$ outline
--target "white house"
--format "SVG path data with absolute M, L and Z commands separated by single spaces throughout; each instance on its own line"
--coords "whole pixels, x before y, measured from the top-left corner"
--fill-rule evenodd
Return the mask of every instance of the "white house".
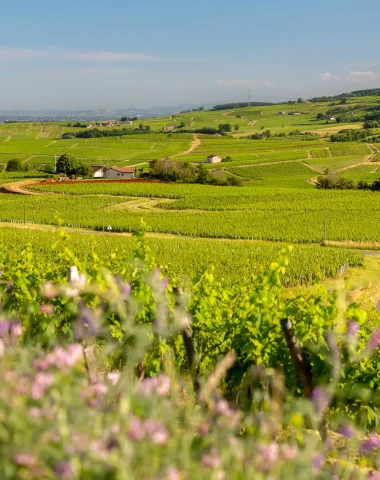
M 136 169 L 132 167 L 113 167 L 109 168 L 105 168 L 103 171 L 103 178 L 121 179 L 122 178 L 135 178 L 135 175 Z
M 211 155 L 210 154 L 204 162 L 205 163 L 218 163 L 222 162 L 222 158 L 217 155 Z
M 93 174 L 94 178 L 103 178 L 104 174 L 103 176 L 104 170 L 107 168 L 103 165 L 91 165 L 91 167 L 93 170 Z
M 126 120 L 121 123 L 128 125 L 132 125 L 133 123 L 133 122 L 129 120 Z

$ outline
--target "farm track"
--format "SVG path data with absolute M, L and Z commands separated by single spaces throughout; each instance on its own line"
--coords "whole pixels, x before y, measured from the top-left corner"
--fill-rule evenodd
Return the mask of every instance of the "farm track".
M 21 187 L 32 184 L 31 180 L 27 180 L 29 181 L 24 181 L 12 183 L 4 185 L 0 188 L 0 193 L 8 194 L 29 195 L 43 195 L 43 193 L 26 190 Z M 36 182 L 34 183 L 38 183 L 40 182 Z
M 336 171 L 336 173 L 340 173 L 353 168 L 363 165 L 371 164 L 371 160 L 377 155 L 378 151 L 378 150 L 375 146 L 371 144 L 367 144 L 367 146 L 371 151 L 372 149 L 372 153 L 364 157 L 361 162 L 359 162 L 355 164 L 344 167 Z
M 169 158 L 175 158 L 181 156 L 187 155 L 191 153 L 196 149 L 202 144 L 202 140 L 195 134 L 194 135 L 194 139 L 190 147 L 190 148 L 185 151 L 169 156 Z

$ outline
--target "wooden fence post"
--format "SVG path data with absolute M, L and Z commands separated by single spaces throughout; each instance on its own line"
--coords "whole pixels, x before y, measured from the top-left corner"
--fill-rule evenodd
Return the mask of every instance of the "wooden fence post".
M 295 335 L 291 321 L 288 319 L 282 319 L 281 324 L 282 330 L 294 364 L 302 385 L 305 395 L 310 398 L 312 394 L 313 389 L 312 384 L 312 374 L 310 369 L 302 355 L 302 353 Z
M 184 306 L 183 297 L 183 291 L 180 287 L 174 289 L 176 296 L 176 307 L 180 309 L 183 314 L 183 318 L 181 319 L 183 323 L 182 331 L 181 332 L 185 348 L 189 370 L 193 385 L 194 391 L 197 395 L 200 389 L 199 374 L 199 365 L 197 361 L 197 357 L 193 339 L 191 334 L 189 320 L 186 314 Z

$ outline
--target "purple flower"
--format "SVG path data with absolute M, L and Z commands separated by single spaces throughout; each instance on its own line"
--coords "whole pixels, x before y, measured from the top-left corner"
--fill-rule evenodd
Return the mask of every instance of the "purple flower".
M 352 426 L 347 424 L 348 425 L 343 425 L 338 431 L 338 433 L 347 438 L 351 438 L 355 435 L 355 431 L 353 427 Z
M 8 321 L 4 321 L 0 322 L 0 338 L 5 339 L 6 337 L 11 339 L 12 341 L 16 341 L 18 337 L 22 334 L 22 330 L 21 323 L 17 321 L 13 321 L 7 322 Z
M 367 478 L 369 479 L 367 480 L 380 480 L 380 472 L 378 471 L 374 471 L 376 472 L 371 472 L 369 473 Z
M 317 454 L 313 456 L 313 467 L 314 473 L 318 474 L 320 473 L 325 459 L 324 458 L 321 454 Z
M 77 320 L 75 328 L 75 339 L 84 339 L 90 337 L 95 337 L 99 334 L 100 328 L 98 319 L 93 311 L 83 305 L 81 305 L 80 309 L 80 313 Z
M 363 440 L 360 447 L 360 451 L 364 453 L 369 453 L 374 449 L 380 447 L 380 436 L 374 433 L 367 438 Z
M 348 323 L 347 332 L 350 337 L 355 337 L 357 333 L 360 329 L 360 327 L 358 323 L 354 321 L 349 321 Z
M 55 466 L 54 471 L 58 478 L 60 478 L 66 480 L 70 480 L 75 477 L 74 476 L 74 471 L 72 466 L 70 462 L 68 461 L 60 461 L 62 462 L 58 462 Z
M 38 372 L 35 377 L 31 388 L 31 394 L 32 398 L 36 400 L 41 398 L 46 390 L 51 387 L 54 382 L 54 377 L 51 373 Z
M 380 345 L 380 329 L 375 329 L 367 345 L 367 348 L 372 351 L 379 347 Z
M 318 413 L 323 413 L 326 409 L 328 406 L 330 402 L 330 397 L 323 386 L 318 386 L 313 390 L 312 397 L 313 403 L 315 408 Z
M 209 468 L 215 469 L 220 467 L 222 462 L 221 463 L 221 458 L 219 454 L 219 451 L 214 447 L 213 447 L 210 452 L 210 453 L 203 456 L 202 459 L 202 463 L 204 467 Z

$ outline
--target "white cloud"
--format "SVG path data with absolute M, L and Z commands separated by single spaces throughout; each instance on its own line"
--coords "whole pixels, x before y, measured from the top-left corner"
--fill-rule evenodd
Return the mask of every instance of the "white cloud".
M 322 74 L 321 73 L 321 77 L 322 81 L 329 81 L 331 78 L 332 77 L 331 73 L 327 72 L 326 72 Z
M 275 83 L 268 81 L 270 80 L 265 80 L 264 83 L 264 85 L 270 88 L 275 88 L 277 85 Z
M 341 77 L 339 76 L 335 76 L 332 78 L 336 81 L 341 81 Z
M 214 81 L 218 86 L 225 87 L 231 87 L 236 88 L 247 87 L 245 88 L 253 87 L 257 85 L 257 82 L 253 80 L 234 79 L 226 80 L 218 79 Z
M 371 80 L 380 78 L 380 74 L 372 71 L 350 71 L 348 75 L 348 78 L 354 80 L 358 80 L 362 79 L 367 80 Z

